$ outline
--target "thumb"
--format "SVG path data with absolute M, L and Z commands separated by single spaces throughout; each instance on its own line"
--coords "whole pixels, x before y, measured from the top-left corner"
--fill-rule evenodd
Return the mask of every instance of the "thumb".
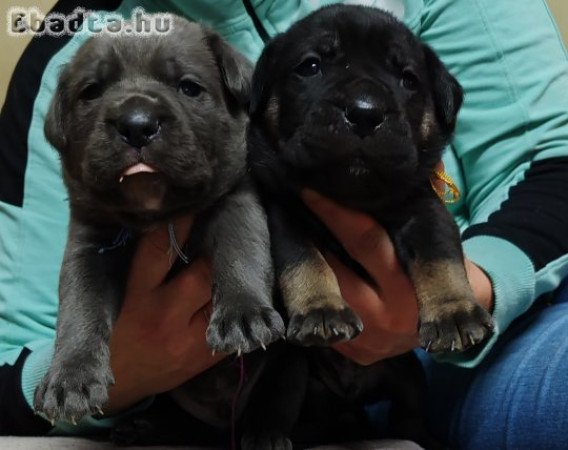
M 319 218 L 342 244 L 347 252 L 366 269 L 368 273 L 381 283 L 381 278 L 378 269 L 383 264 L 389 267 L 397 264 L 397 260 L 394 247 L 385 229 L 378 224 L 375 220 L 366 214 L 346 208 L 337 204 L 331 200 L 311 190 L 304 190 L 301 194 L 303 200 L 306 204 Z
M 194 315 L 197 311 L 206 305 L 211 301 L 211 273 L 209 264 L 202 258 L 195 261 L 188 267 L 183 270 L 161 287 L 161 297 L 163 302 L 181 305 L 184 311 L 189 311 L 189 315 Z

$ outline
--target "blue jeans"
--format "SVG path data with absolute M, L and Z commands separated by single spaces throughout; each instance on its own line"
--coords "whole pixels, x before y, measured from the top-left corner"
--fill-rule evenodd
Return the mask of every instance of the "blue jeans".
M 568 449 L 568 282 L 565 282 L 553 297 L 553 301 L 546 304 L 541 302 L 512 324 L 482 363 L 474 369 L 464 369 L 446 364 L 437 363 L 422 351 L 419 355 L 424 364 L 431 389 L 431 417 L 436 433 L 447 440 L 452 448 L 477 450 L 496 449 L 535 450 Z

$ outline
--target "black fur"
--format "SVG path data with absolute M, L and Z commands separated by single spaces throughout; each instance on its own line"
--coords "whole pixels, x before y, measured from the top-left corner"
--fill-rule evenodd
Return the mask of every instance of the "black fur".
M 349 207 L 365 211 L 385 227 L 394 243 L 399 259 L 416 284 L 423 265 L 444 261 L 463 268 L 463 256 L 458 230 L 451 216 L 431 187 L 430 178 L 453 131 L 462 98 L 461 88 L 430 48 L 418 41 L 407 28 L 390 15 L 377 9 L 354 6 L 331 6 L 309 16 L 269 43 L 262 54 L 254 72 L 249 141 L 249 158 L 253 173 L 262 186 L 268 209 L 275 203 L 290 211 L 290 221 L 296 221 L 295 229 L 303 231 L 314 240 L 326 233 L 298 199 L 297 192 L 303 188 L 311 188 Z M 372 105 L 380 120 L 370 131 L 346 118 L 352 104 Z M 491 320 L 475 303 L 470 289 L 458 301 L 471 306 L 470 319 L 480 327 L 473 344 L 486 336 Z M 289 241 L 272 236 L 276 254 L 290 254 Z M 321 67 L 311 76 L 302 75 L 303 65 L 315 58 Z M 453 333 L 455 350 L 461 350 L 469 346 L 456 329 Z M 451 346 L 436 342 L 429 349 L 448 352 Z M 459 280 L 448 280 L 440 289 L 459 281 L 466 285 L 464 268 Z M 280 271 L 294 262 L 276 259 Z M 297 242 L 297 253 L 302 256 L 302 245 Z M 426 300 L 419 298 L 425 308 L 429 307 Z M 277 225 L 271 231 L 282 234 Z
M 249 158 L 254 176 L 261 186 L 269 218 L 277 278 L 288 289 L 295 288 L 290 276 L 319 261 L 317 247 L 324 246 L 338 252 L 347 263 L 363 271 L 299 199 L 298 194 L 302 188 L 311 188 L 346 206 L 366 212 L 386 228 L 394 244 L 399 260 L 415 285 L 427 285 L 430 295 L 422 297 L 417 289 L 420 310 L 419 335 L 422 345 L 432 351 L 460 351 L 484 340 L 491 330 L 491 316 L 476 303 L 466 278 L 459 232 L 451 216 L 431 188 L 430 177 L 453 133 L 462 99 L 462 89 L 431 48 L 422 43 L 401 23 L 392 16 L 377 9 L 355 6 L 331 6 L 315 12 L 269 42 L 259 59 L 253 76 L 249 141 Z M 375 400 L 385 393 L 395 400 L 392 415 L 393 434 L 412 439 L 431 449 L 438 446 L 426 430 L 423 375 L 412 353 L 363 368 L 332 352 L 315 349 L 307 355 L 310 367 L 309 386 L 318 385 L 324 399 L 340 408 L 326 407 L 307 413 L 314 390 L 308 388 L 302 421 L 312 421 L 312 432 L 325 422 L 320 437 L 337 428 L 338 412 Z M 299 330 L 288 329 L 288 338 L 302 345 L 323 345 L 334 341 L 338 335 L 320 333 L 321 328 L 314 324 L 314 312 L 318 313 L 324 329 L 330 312 L 339 328 L 338 310 L 345 317 L 346 303 L 340 311 L 332 291 L 328 308 L 310 309 L 312 300 L 322 303 L 322 298 L 306 298 L 302 306 L 283 298 L 288 318 Z M 358 325 L 350 318 L 350 324 L 343 319 L 347 331 L 338 336 L 348 340 L 359 332 Z M 430 273 L 429 266 L 451 268 L 448 273 Z M 328 276 L 327 285 L 334 287 Z

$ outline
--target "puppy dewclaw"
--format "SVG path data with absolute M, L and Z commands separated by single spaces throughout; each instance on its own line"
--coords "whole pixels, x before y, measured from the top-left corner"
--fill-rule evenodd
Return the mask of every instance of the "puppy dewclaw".
M 70 218 L 68 239 L 61 271 L 59 293 L 60 298 L 55 351 L 51 367 L 35 393 L 35 408 L 49 419 L 76 422 L 86 415 L 99 412 L 107 400 L 107 387 L 114 382 L 109 363 L 108 340 L 121 305 L 130 263 L 138 236 L 149 228 L 170 222 L 179 215 L 192 214 L 195 218 L 191 239 L 197 246 L 190 251 L 207 255 L 213 266 L 213 310 L 206 338 L 212 349 L 228 353 L 247 352 L 266 346 L 283 335 L 283 321 L 273 308 L 271 293 L 273 276 L 266 217 L 246 176 L 245 132 L 247 121 L 245 109 L 249 92 L 250 64 L 213 32 L 180 18 L 174 18 L 172 32 L 158 35 L 99 35 L 88 40 L 63 70 L 45 124 L 45 135 L 61 156 L 63 177 L 69 194 Z

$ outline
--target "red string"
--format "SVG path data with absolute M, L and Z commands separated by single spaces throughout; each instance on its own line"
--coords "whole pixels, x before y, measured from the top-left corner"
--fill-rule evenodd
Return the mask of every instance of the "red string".
M 236 390 L 232 401 L 231 414 L 231 450 L 237 450 L 236 433 L 237 408 L 237 404 L 240 394 L 242 388 L 244 384 L 245 378 L 245 374 L 244 359 L 242 355 L 238 357 L 239 361 L 239 383 Z

